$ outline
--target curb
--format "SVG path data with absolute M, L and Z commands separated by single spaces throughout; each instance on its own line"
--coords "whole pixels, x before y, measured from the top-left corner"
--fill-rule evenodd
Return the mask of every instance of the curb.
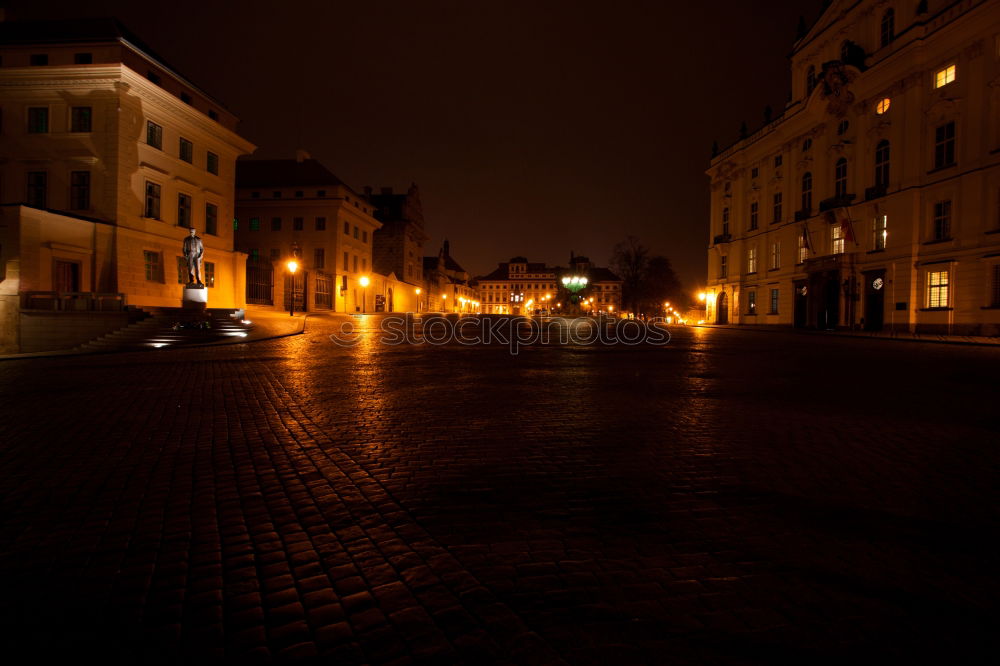
M 940 344 L 1000 348 L 1000 339 L 995 342 L 990 342 L 973 340 L 938 338 L 937 339 L 912 337 L 910 333 L 905 336 L 870 335 L 837 331 L 824 331 L 783 327 L 766 328 L 750 326 L 716 325 L 708 324 L 688 324 L 694 328 L 701 328 L 746 331 L 761 333 L 793 333 L 797 335 L 829 336 L 835 337 L 883 341 Z

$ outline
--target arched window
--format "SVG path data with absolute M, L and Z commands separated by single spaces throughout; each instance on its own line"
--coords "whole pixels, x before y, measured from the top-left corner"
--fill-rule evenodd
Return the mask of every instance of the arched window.
M 814 66 L 810 65 L 807 71 L 807 95 L 811 94 L 815 88 L 817 83 L 816 74 L 816 70 Z
M 886 47 L 893 41 L 895 36 L 894 31 L 894 10 L 890 8 L 891 9 L 886 10 L 882 17 L 880 27 L 880 39 L 881 47 Z
M 811 211 L 812 205 L 812 176 L 811 172 L 806 172 L 802 177 L 801 210 L 807 214 Z
M 875 187 L 886 188 L 889 182 L 890 160 L 890 144 L 888 140 L 882 140 L 877 145 L 875 152 Z
M 846 158 L 840 158 L 835 165 L 835 191 L 834 193 L 836 197 L 844 197 L 847 193 L 847 162 Z

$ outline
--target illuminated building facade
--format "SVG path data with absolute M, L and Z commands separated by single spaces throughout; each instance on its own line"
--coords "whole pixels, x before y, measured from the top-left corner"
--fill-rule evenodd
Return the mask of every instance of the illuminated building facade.
M 295 159 L 240 161 L 237 165 L 237 193 L 236 246 L 250 257 L 251 262 L 273 267 L 274 292 L 273 303 L 278 308 L 287 308 L 289 298 L 295 298 L 297 309 L 345 312 L 371 312 L 393 309 L 396 293 L 381 275 L 376 281 L 372 261 L 373 233 L 382 226 L 374 217 L 371 204 L 316 160 L 301 151 Z M 294 277 L 289 277 L 286 266 L 291 258 L 301 267 Z M 369 285 L 362 285 L 363 277 L 369 278 Z
M 468 272 L 450 255 L 450 242 L 445 240 L 437 257 L 424 257 L 423 262 L 423 275 L 426 288 L 425 304 L 428 311 L 468 313 L 480 312 L 476 291 L 470 284 Z
M 996 335 L 1000 332 L 1000 4 L 995 0 L 900 2 L 880 0 L 832 1 L 814 26 L 796 42 L 791 56 L 792 96 L 782 115 L 713 158 L 710 169 L 711 201 L 707 320 L 719 323 Z
M 593 267 L 587 257 L 571 255 L 569 268 L 550 267 L 543 263 L 530 262 L 524 257 L 514 257 L 508 262 L 500 263 L 495 271 L 474 280 L 483 314 L 520 314 L 574 312 L 587 312 L 612 314 L 620 311 L 622 280 L 607 268 Z
M 236 157 L 254 151 L 254 146 L 237 134 L 238 119 L 217 101 L 166 64 L 116 21 L 107 18 L 69 21 L 0 22 L 0 201 L 3 205 L 0 270 L 5 341 L 16 337 L 16 319 L 36 301 L 35 292 L 55 293 L 48 307 L 57 302 L 75 309 L 92 309 L 110 294 L 131 305 L 179 307 L 183 284 L 187 279 L 180 248 L 190 226 L 196 227 L 205 247 L 204 270 L 210 307 L 241 307 L 244 299 L 244 257 L 233 250 L 233 194 Z

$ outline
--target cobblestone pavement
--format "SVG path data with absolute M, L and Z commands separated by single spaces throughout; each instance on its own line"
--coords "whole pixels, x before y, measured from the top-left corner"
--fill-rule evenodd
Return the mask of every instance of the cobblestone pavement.
M 917 658 L 964 664 L 993 642 L 997 623 L 998 460 L 997 383 L 1000 349 L 705 329 L 677 329 L 666 347 L 532 347 L 513 357 L 503 347 L 332 345 L 333 320 L 311 317 L 305 335 L 230 347 L 0 363 L 0 571 L 5 649 L 66 660 L 98 656 L 110 662 L 176 663 L 207 657 L 245 662 L 324 655 L 334 663 L 872 663 Z

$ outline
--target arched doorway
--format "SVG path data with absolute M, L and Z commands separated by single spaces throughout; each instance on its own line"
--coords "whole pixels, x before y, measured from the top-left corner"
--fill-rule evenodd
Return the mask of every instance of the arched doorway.
M 728 324 L 728 299 L 727 295 L 723 290 L 718 297 L 716 307 L 716 324 Z

